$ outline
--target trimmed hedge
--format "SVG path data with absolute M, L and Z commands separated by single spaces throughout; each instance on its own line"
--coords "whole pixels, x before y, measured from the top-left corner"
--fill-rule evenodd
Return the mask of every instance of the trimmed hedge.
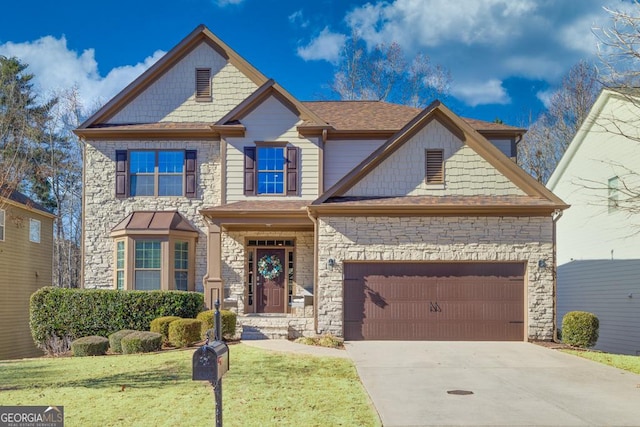
M 128 329 L 118 331 L 108 336 L 110 347 L 112 352 L 117 353 L 122 353 L 121 340 L 126 336 L 136 331 Z
M 132 291 L 69 289 L 52 287 L 45 287 L 32 294 L 30 304 L 30 326 L 33 339 L 39 347 L 46 349 L 50 342 L 66 337 L 73 339 L 91 335 L 108 336 L 114 332 L 124 329 L 148 331 L 152 320 L 158 317 L 171 315 L 186 318 L 194 318 L 204 307 L 204 294 L 194 292 L 172 291 Z
M 170 323 L 169 328 L 169 342 L 176 347 L 185 347 L 201 340 L 201 329 L 202 321 L 195 319 L 179 319 Z
M 99 336 L 86 336 L 76 340 L 71 343 L 71 348 L 74 356 L 80 357 L 105 355 L 109 347 L 109 339 Z
M 221 333 L 224 338 L 233 337 L 236 332 L 237 314 L 228 310 L 220 310 L 220 315 L 222 324 L 221 327 Z M 202 340 L 206 338 L 206 332 L 210 329 L 214 329 L 214 310 L 208 310 L 202 312 L 197 315 L 196 319 L 202 321 L 201 336 Z
M 160 333 L 145 331 L 136 331 L 124 337 L 121 342 L 122 350 L 122 354 L 147 353 L 161 350 L 162 345 L 162 336 Z
M 169 342 L 168 335 L 169 327 L 170 323 L 181 318 L 177 316 L 162 316 L 164 317 L 159 317 L 151 321 L 150 328 L 150 332 L 156 332 L 161 334 L 164 342 Z
M 599 336 L 599 319 L 592 313 L 581 311 L 571 311 L 564 315 L 562 323 L 562 341 L 567 344 L 578 347 L 586 348 L 595 346 Z

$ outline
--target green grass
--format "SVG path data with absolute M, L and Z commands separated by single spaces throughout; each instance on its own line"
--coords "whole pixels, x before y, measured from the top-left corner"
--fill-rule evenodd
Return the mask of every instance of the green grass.
M 563 350 L 564 352 L 614 367 L 632 372 L 640 375 L 640 357 L 638 356 L 613 354 L 591 351 Z
M 191 381 L 191 360 L 194 349 L 147 354 L 74 358 L 45 358 L 0 362 L 0 405 L 63 405 L 65 412 L 65 426 L 190 426 L 215 424 L 215 409 L 212 388 L 209 383 Z M 223 418 L 225 426 L 268 426 L 272 425 L 311 426 L 380 426 L 378 418 L 362 386 L 352 363 L 345 359 L 274 353 L 240 344 L 230 346 L 230 369 L 223 381 Z

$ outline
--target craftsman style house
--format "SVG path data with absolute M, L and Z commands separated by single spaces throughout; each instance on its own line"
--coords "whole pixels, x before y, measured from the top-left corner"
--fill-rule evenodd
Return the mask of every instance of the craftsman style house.
M 207 305 L 219 297 L 226 307 L 237 311 L 246 333 L 278 336 L 267 328 L 281 328 L 283 337 L 329 332 L 350 339 L 528 340 L 552 338 L 554 327 L 554 215 L 567 205 L 521 170 L 514 161 L 516 144 L 525 132 L 520 128 L 460 118 L 438 101 L 423 110 L 381 102 L 300 102 L 274 81 L 268 79 L 202 25 L 76 130 L 86 142 L 84 253 L 84 283 L 86 288 L 143 289 L 173 289 L 204 292 Z

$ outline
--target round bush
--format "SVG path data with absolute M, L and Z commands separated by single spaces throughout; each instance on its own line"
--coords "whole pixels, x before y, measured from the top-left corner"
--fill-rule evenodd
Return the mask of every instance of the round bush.
M 88 337 L 83 337 L 76 340 L 71 343 L 71 347 L 74 356 L 80 357 L 87 356 L 92 356 L 105 355 L 109 347 L 109 339 L 99 336 L 86 336 Z
M 237 314 L 228 310 L 220 310 L 220 315 L 222 324 L 221 327 L 222 336 L 226 338 L 233 337 L 236 332 Z M 214 329 L 214 310 L 209 310 L 198 313 L 196 319 L 202 321 L 201 334 L 202 339 L 206 338 L 206 332 L 210 329 Z
M 597 342 L 599 335 L 599 319 L 592 313 L 581 311 L 573 311 L 565 314 L 562 323 L 562 339 L 564 343 L 578 347 L 586 348 L 593 347 Z
M 160 333 L 143 331 L 135 331 L 122 338 L 121 342 L 122 352 L 123 354 L 146 353 L 160 350 L 162 346 L 162 336 Z
M 162 336 L 163 342 L 169 342 L 168 334 L 169 328 L 170 323 L 181 318 L 177 316 L 162 316 L 164 317 L 159 317 L 151 321 L 150 326 L 150 331 L 160 333 Z
M 109 335 L 109 341 L 110 347 L 112 352 L 117 353 L 122 353 L 121 340 L 126 336 L 136 331 L 128 329 L 124 329 L 113 333 Z
M 183 347 L 188 346 L 200 340 L 201 338 L 201 331 L 202 321 L 195 319 L 179 319 L 172 322 L 169 326 L 169 342 L 176 347 Z

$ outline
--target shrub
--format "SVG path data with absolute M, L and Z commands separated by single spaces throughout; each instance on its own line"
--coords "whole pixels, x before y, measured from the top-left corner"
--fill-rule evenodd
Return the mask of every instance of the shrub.
M 574 346 L 584 348 L 593 347 L 597 342 L 599 334 L 599 320 L 594 314 L 582 311 L 573 311 L 565 314 L 562 323 L 562 338 L 564 343 Z
M 237 314 L 228 310 L 220 310 L 220 315 L 222 324 L 221 329 L 222 336 L 225 338 L 229 338 L 235 336 L 237 319 Z M 210 328 L 215 330 L 214 323 L 214 310 L 209 310 L 201 312 L 197 315 L 196 319 L 202 321 L 201 334 L 202 339 L 206 338 L 206 333 Z
M 170 291 L 132 291 L 71 289 L 50 287 L 40 289 L 31 296 L 30 307 L 30 328 L 35 343 L 45 351 L 63 353 L 69 350 L 68 345 L 53 349 L 50 343 L 65 343 L 64 338 L 74 339 L 90 335 L 106 336 L 123 329 L 148 331 L 152 320 L 158 317 L 170 315 L 193 319 L 202 309 L 204 304 L 203 294 L 194 292 Z
M 164 317 L 159 317 L 151 321 L 150 327 L 150 331 L 160 333 L 165 343 L 169 341 L 168 336 L 169 327 L 170 323 L 181 318 L 177 316 L 162 316 Z
M 343 340 L 334 336 L 330 334 L 326 334 L 321 336 L 311 337 L 301 337 L 296 339 L 294 342 L 307 345 L 312 345 L 330 348 L 343 348 Z
M 110 347 L 112 352 L 117 353 L 122 353 L 121 340 L 126 336 L 136 331 L 128 329 L 118 331 L 108 336 Z
M 71 348 L 74 356 L 80 357 L 87 356 L 92 356 L 105 355 L 109 347 L 109 339 L 99 336 L 86 336 L 73 341 L 71 344 Z
M 160 350 L 162 345 L 162 336 L 160 333 L 144 331 L 136 331 L 127 335 L 121 340 L 122 352 L 123 354 L 146 353 Z
M 169 342 L 176 347 L 183 347 L 188 346 L 200 340 L 202 321 L 195 319 L 179 319 L 172 322 L 169 326 Z

